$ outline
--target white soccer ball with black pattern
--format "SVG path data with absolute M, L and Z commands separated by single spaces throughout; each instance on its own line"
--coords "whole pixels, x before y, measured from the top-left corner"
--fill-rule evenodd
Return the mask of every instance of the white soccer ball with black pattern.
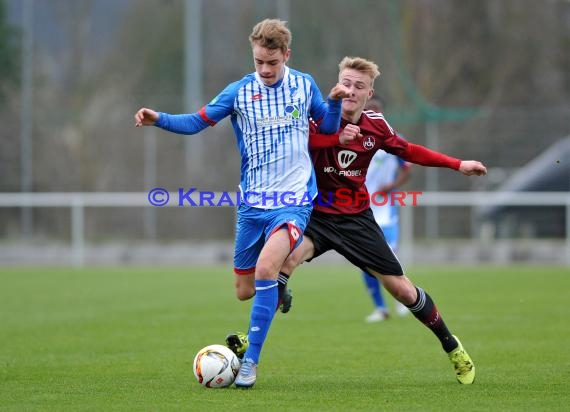
M 231 385 L 234 381 L 238 373 L 240 366 L 240 362 L 236 355 L 228 348 L 222 345 L 214 344 L 202 348 L 195 356 L 193 364 L 193 371 L 199 383 L 205 387 L 210 388 L 222 388 Z

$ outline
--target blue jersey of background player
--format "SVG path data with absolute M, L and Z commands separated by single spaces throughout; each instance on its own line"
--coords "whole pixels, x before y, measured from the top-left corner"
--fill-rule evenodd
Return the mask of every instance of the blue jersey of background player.
M 315 176 L 308 148 L 309 130 L 309 117 L 318 120 L 322 133 L 335 133 L 340 125 L 341 98 L 352 96 L 343 85 L 337 85 L 331 90 L 327 105 L 311 76 L 286 67 L 290 54 L 291 33 L 282 20 L 267 19 L 255 25 L 249 39 L 252 47 L 255 72 L 228 86 L 215 98 L 198 112 L 192 114 L 170 115 L 143 108 L 135 114 L 135 126 L 154 125 L 175 133 L 194 134 L 230 115 L 241 157 L 240 189 L 248 194 L 246 203 L 241 203 L 238 210 L 234 258 L 234 270 L 236 277 L 236 294 L 241 301 L 255 296 L 251 311 L 248 336 L 249 346 L 244 355 L 244 360 L 235 382 L 237 386 L 250 387 L 255 383 L 261 349 L 271 324 L 279 299 L 277 276 L 282 265 L 289 254 L 301 241 L 312 210 L 312 200 L 317 193 Z
M 375 197 L 381 203 L 386 199 L 386 204 L 380 205 L 371 204 L 371 209 L 377 223 L 381 228 L 388 244 L 397 255 L 398 250 L 399 236 L 399 223 L 398 202 L 391 201 L 390 194 L 402 184 L 409 179 L 411 164 L 398 157 L 387 153 L 380 149 L 373 157 L 366 175 L 366 183 L 367 189 L 371 195 L 377 192 L 386 193 L 387 199 L 379 195 Z M 379 322 L 389 317 L 389 311 L 384 300 L 380 281 L 375 277 L 363 271 L 363 279 L 375 306 L 374 311 L 366 317 L 366 322 Z M 400 315 L 407 315 L 408 309 L 396 300 L 396 312 Z
M 366 188 L 371 195 L 377 192 L 387 193 L 387 200 L 385 204 L 378 205 L 371 202 L 370 206 L 376 221 L 381 228 L 388 244 L 394 252 L 398 253 L 399 237 L 399 223 L 398 202 L 391 202 L 388 195 L 409 179 L 411 164 L 398 157 L 379 149 L 372 159 L 366 175 Z M 364 319 L 368 322 L 379 322 L 389 318 L 389 311 L 384 299 L 380 281 L 375 277 L 363 271 L 362 276 L 375 308 L 373 312 Z M 379 97 L 374 96 L 366 102 L 365 110 L 383 112 L 383 102 Z M 401 317 L 410 312 L 404 305 L 396 301 L 396 311 Z M 377 201 L 382 203 L 382 196 L 376 196 Z

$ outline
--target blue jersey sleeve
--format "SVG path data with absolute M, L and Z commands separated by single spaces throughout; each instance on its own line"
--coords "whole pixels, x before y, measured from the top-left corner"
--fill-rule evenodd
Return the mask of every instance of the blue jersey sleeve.
M 209 103 L 198 112 L 190 114 L 183 114 L 173 115 L 165 113 L 159 113 L 159 117 L 156 123 L 156 126 L 165 130 L 176 133 L 190 135 L 198 133 L 209 126 L 213 126 L 222 119 L 233 113 L 235 97 L 238 89 L 241 82 L 235 82 L 228 86 Z
M 173 115 L 160 112 L 159 117 L 155 125 L 160 128 L 175 133 L 189 135 L 196 134 L 210 125 L 202 119 L 199 113 Z
M 313 90 L 311 104 L 310 116 L 316 121 L 320 123 L 319 131 L 325 134 L 332 134 L 337 132 L 340 126 L 341 116 L 341 100 L 333 100 L 329 98 L 324 102 L 320 91 L 313 78 L 309 76 L 311 82 L 311 86 Z
M 247 76 L 241 80 L 230 84 L 202 109 L 201 113 L 207 122 L 212 126 L 224 118 L 230 115 L 234 112 L 235 102 L 239 89 L 243 83 L 247 81 Z

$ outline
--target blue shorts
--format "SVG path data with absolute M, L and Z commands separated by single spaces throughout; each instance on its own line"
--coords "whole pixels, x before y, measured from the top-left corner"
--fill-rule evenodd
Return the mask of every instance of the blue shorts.
M 398 250 L 399 236 L 399 224 L 393 224 L 388 226 L 380 226 L 384 234 L 386 241 L 394 252 L 396 254 Z
M 308 223 L 312 209 L 312 205 L 298 206 L 290 206 L 274 209 L 262 209 L 241 204 L 237 212 L 236 235 L 234 257 L 234 272 L 239 275 L 251 274 L 255 272 L 256 263 L 262 249 L 269 237 L 281 227 L 286 226 L 289 233 L 291 251 L 299 245 L 303 238 L 303 233 Z

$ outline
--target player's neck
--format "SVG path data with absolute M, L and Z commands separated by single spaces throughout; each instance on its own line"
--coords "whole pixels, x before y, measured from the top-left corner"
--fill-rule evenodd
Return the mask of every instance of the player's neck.
M 349 113 L 343 111 L 342 114 L 342 118 L 348 122 L 353 124 L 357 124 L 359 122 L 362 112 L 362 111 L 355 112 Z

